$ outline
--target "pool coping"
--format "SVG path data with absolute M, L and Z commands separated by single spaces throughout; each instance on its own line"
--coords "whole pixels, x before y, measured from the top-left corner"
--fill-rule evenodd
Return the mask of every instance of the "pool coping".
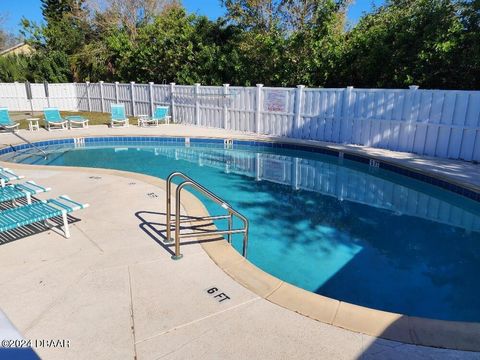
M 243 257 L 225 240 L 210 242 L 205 242 L 200 245 L 212 260 L 227 274 L 234 280 L 259 296 L 280 306 L 321 322 L 356 332 L 387 339 L 411 344 L 459 350 L 480 351 L 480 323 L 438 320 L 410 316 L 368 308 L 333 299 L 307 291 L 279 279 L 263 271 Z M 46 170 L 54 169 L 69 171 L 86 171 L 111 174 L 141 180 L 159 187 L 165 191 L 166 185 L 165 180 L 143 174 L 109 169 L 42 165 L 32 165 L 13 163 L 9 163 L 14 168 L 22 168 Z M 182 204 L 187 214 L 198 216 L 208 216 L 209 214 L 202 202 L 186 190 Z M 208 138 L 196 137 L 202 139 Z

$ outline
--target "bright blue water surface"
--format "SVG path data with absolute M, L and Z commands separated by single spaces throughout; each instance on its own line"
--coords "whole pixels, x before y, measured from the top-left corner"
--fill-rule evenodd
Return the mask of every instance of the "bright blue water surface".
M 285 281 L 316 293 L 363 306 L 410 315 L 449 320 L 480 321 L 480 287 L 477 282 L 480 271 L 480 204 L 437 187 L 381 169 L 371 169 L 366 165 L 326 155 L 272 148 L 244 147 L 228 150 L 212 146 L 179 146 L 169 145 L 148 147 L 133 143 L 114 147 L 110 144 L 93 148 L 52 150 L 47 160 L 19 155 L 9 160 L 27 163 L 121 169 L 165 178 L 173 171 L 182 171 L 216 193 L 250 219 L 249 260 L 264 270 Z M 218 214 L 218 207 L 202 198 L 212 214 Z M 233 243 L 241 251 L 241 240 L 237 237 Z

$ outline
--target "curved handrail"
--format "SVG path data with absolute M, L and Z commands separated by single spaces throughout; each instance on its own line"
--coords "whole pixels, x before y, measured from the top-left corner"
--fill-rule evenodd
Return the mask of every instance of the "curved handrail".
M 29 144 L 35 149 L 42 153 L 43 155 L 42 157 L 45 159 L 47 159 L 48 156 L 46 152 L 31 142 L 27 139 L 15 132 L 12 134 L 16 136 L 25 142 Z M 14 145 L 13 147 L 10 143 L 10 148 L 11 146 L 14 150 Z
M 183 256 L 180 253 L 180 204 L 181 190 L 187 186 L 191 186 L 218 204 L 223 208 L 228 211 L 229 215 L 228 223 L 229 229 L 226 231 L 212 231 L 211 234 L 217 233 L 228 234 L 228 242 L 231 243 L 231 237 L 232 233 L 243 232 L 244 236 L 243 243 L 243 249 L 242 254 L 245 258 L 247 256 L 249 223 L 247 218 L 236 210 L 231 207 L 228 203 L 182 172 L 172 172 L 167 179 L 167 210 L 166 208 L 167 218 L 166 224 L 167 230 L 167 241 L 171 241 L 171 183 L 175 177 L 180 177 L 185 180 L 177 186 L 176 193 L 175 224 L 175 255 L 171 257 L 175 259 L 179 259 Z M 232 230 L 232 216 L 235 216 L 241 220 L 244 226 L 242 230 Z

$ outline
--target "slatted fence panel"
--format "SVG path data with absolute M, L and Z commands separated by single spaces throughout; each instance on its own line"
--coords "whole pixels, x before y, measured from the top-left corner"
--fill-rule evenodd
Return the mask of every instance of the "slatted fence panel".
M 174 101 L 174 115 L 175 121 L 179 123 L 186 124 L 195 125 L 195 101 L 194 86 L 175 86 L 173 97 Z
M 227 129 L 248 132 L 255 132 L 256 130 L 255 116 L 256 100 L 256 88 L 252 87 L 230 87 L 229 92 L 229 106 L 227 110 L 228 117 L 227 122 Z
M 87 93 L 87 86 L 89 86 L 85 83 L 77 83 L 79 84 L 75 84 L 75 88 L 77 104 L 77 107 L 79 111 L 89 111 L 89 107 Z
M 116 84 L 112 83 L 103 83 L 102 89 L 103 97 L 103 104 L 104 112 L 110 112 L 111 108 L 111 105 L 117 103 L 124 103 L 124 101 L 120 101 L 119 97 L 119 91 L 117 91 Z M 125 107 L 128 112 L 128 106 L 129 105 L 125 104 Z
M 90 97 L 91 109 L 90 111 L 97 112 L 102 112 L 103 110 L 102 98 L 101 93 L 101 85 L 98 83 L 91 83 L 87 86 L 88 92 Z M 107 111 L 109 110 L 104 110 Z
M 151 116 L 150 93 L 149 85 L 143 84 L 135 84 L 133 87 L 135 106 L 135 115 L 146 115 Z
M 198 93 L 196 99 L 196 103 L 198 103 L 198 108 L 194 111 L 199 112 L 195 116 L 198 121 L 198 125 L 207 127 L 220 128 L 224 128 L 225 120 L 224 111 L 224 107 L 229 105 L 230 99 L 224 93 L 223 87 L 217 87 L 203 86 L 198 88 Z

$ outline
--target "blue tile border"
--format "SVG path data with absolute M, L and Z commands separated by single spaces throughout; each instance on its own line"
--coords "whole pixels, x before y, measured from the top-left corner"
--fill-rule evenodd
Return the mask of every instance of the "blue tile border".
M 377 161 L 380 168 L 434 185 L 479 202 L 480 202 L 480 193 L 445 180 L 397 165 L 380 160 L 364 156 L 349 153 L 342 150 L 335 150 L 312 145 L 308 145 L 256 140 L 234 140 L 234 146 L 248 146 L 270 148 L 277 148 L 310 152 L 339 157 L 339 152 L 343 153 L 343 158 L 349 160 L 365 164 L 369 164 L 372 159 Z M 86 145 L 111 145 L 110 143 L 116 143 L 141 146 L 162 145 L 185 145 L 185 137 L 138 136 L 134 137 L 130 136 L 107 136 L 105 137 L 87 137 L 83 138 Z M 34 146 L 43 147 L 54 145 L 71 145 L 75 143 L 75 138 L 67 138 L 35 142 L 32 144 L 11 145 L 0 149 L 0 155 L 4 155 L 15 151 L 28 149 Z M 224 139 L 212 138 L 198 138 L 190 137 L 190 144 L 194 146 L 200 146 L 223 147 Z

